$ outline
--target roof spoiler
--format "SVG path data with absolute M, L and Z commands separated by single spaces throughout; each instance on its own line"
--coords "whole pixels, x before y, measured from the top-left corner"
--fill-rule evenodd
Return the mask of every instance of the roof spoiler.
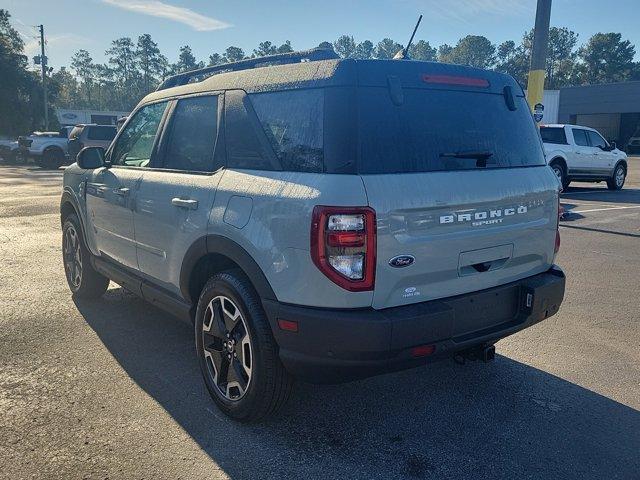
M 250 69 L 274 65 L 280 65 L 316 61 L 336 59 L 340 58 L 332 48 L 314 48 L 306 51 L 292 52 L 253 58 L 243 60 L 235 62 L 212 66 L 182 73 L 166 78 L 158 87 L 156 91 L 183 85 L 197 81 L 201 81 L 213 75 L 223 73 Z

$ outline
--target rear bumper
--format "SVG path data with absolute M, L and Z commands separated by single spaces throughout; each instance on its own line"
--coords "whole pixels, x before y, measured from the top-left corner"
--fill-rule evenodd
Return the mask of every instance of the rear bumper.
M 564 297 L 565 275 L 559 267 L 555 266 L 548 271 L 510 284 L 454 297 L 381 310 L 367 309 L 340 310 L 294 306 L 271 301 L 262 301 L 280 350 L 280 357 L 285 367 L 295 376 L 314 383 L 336 383 L 414 367 L 432 360 L 448 357 L 459 351 L 483 344 L 489 344 L 541 321 L 557 313 Z M 435 350 L 431 356 L 416 359 L 412 355 L 412 347 L 434 344 Z M 278 319 L 298 321 L 298 332 L 284 331 L 278 327 Z

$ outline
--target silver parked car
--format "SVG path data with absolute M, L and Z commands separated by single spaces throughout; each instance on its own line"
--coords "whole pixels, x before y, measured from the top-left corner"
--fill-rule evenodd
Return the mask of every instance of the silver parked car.
M 77 124 L 71 131 L 69 135 L 68 155 L 71 163 L 75 161 L 78 153 L 85 147 L 93 146 L 100 147 L 106 150 L 117 133 L 117 127 L 110 125 L 84 124 Z

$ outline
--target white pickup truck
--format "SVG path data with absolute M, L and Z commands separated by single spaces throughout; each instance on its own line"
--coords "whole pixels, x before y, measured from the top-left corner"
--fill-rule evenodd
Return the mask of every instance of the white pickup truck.
M 616 147 L 615 142 L 609 144 L 597 130 L 588 127 L 572 125 L 553 124 L 540 126 L 540 131 L 544 145 L 545 155 L 549 164 L 562 184 L 563 188 L 567 188 L 571 181 L 580 181 L 595 182 L 606 181 L 609 190 L 620 190 L 624 185 L 628 169 L 627 155 Z
M 39 165 L 44 168 L 57 168 L 65 163 L 68 151 L 68 140 L 69 134 L 73 127 L 63 127 L 57 132 L 35 132 L 27 136 L 19 136 L 18 142 L 22 155 L 27 158 L 31 158 Z

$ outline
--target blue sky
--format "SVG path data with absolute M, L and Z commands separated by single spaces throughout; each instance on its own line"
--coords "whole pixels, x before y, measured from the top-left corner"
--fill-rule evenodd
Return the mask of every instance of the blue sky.
M 279 44 L 290 39 L 295 49 L 310 48 L 325 40 L 332 41 L 344 32 L 353 35 L 357 41 L 369 39 L 375 42 L 387 36 L 401 43 L 406 42 L 419 13 L 425 15 L 416 39 L 425 39 L 435 46 L 445 43 L 454 44 L 462 36 L 469 34 L 486 35 L 494 44 L 509 39 L 519 40 L 524 32 L 533 26 L 536 0 L 338 0 L 310 1 L 300 0 L 291 2 L 246 0 L 225 1 L 209 0 L 0 0 L 0 8 L 8 9 L 12 15 L 14 25 L 24 36 L 29 56 L 39 49 L 33 26 L 43 22 L 48 39 L 47 52 L 52 66 L 68 65 L 73 52 L 81 48 L 87 49 L 98 63 L 104 61 L 104 53 L 112 39 L 123 36 L 135 38 L 142 33 L 150 33 L 169 60 L 175 61 L 180 45 L 189 44 L 199 59 L 206 59 L 211 52 L 222 52 L 228 45 L 237 45 L 249 53 L 264 39 Z M 551 21 L 552 25 L 569 27 L 578 33 L 582 42 L 595 32 L 620 32 L 640 49 L 640 33 L 637 0 L 609 0 L 604 8 L 602 0 L 554 0 Z

